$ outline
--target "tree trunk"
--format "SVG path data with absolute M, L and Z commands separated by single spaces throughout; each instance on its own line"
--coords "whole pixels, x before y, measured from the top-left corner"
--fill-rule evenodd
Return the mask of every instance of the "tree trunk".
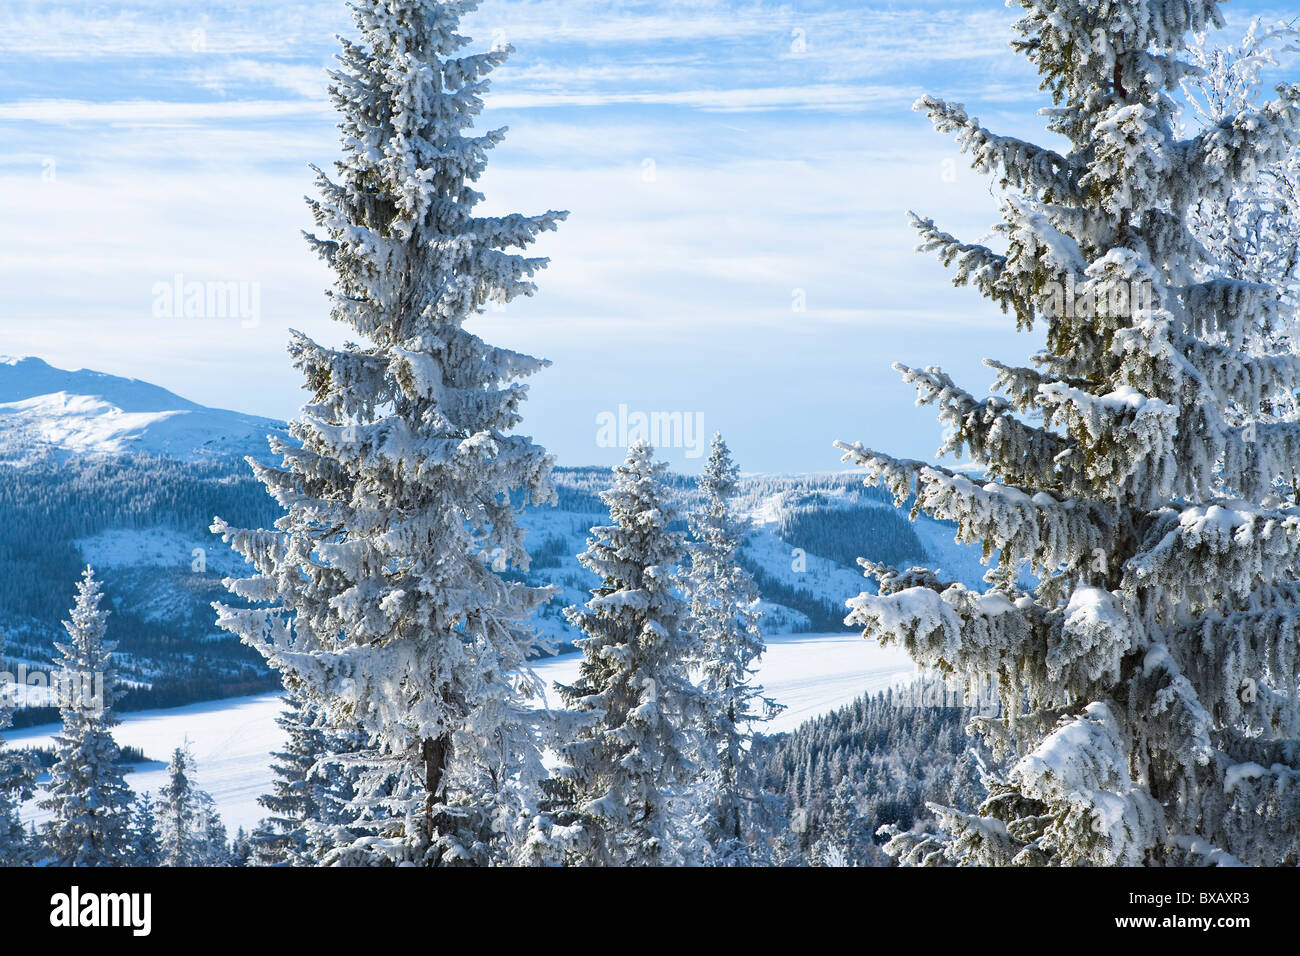
M 450 747 L 447 736 L 436 738 L 428 738 L 423 741 L 422 754 L 426 769 L 425 779 L 426 795 L 425 805 L 426 811 L 426 835 L 429 841 L 433 842 L 437 831 L 435 823 L 435 807 L 441 787 Z

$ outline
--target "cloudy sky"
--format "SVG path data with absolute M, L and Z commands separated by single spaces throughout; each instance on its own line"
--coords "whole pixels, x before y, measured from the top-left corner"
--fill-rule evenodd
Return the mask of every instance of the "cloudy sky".
M 1013 12 L 996 0 L 810 0 L 796 4 L 740 0 L 485 0 L 464 29 L 484 45 L 506 38 L 518 52 L 497 74 L 481 125 L 511 128 L 482 183 L 489 213 L 570 209 L 570 220 L 537 247 L 553 260 L 537 296 L 476 320 L 473 328 L 490 341 L 548 357 L 555 365 L 534 379 L 526 428 L 568 464 L 613 463 L 622 453 L 598 440 L 601 412 L 682 412 L 727 435 L 745 471 L 821 471 L 841 468 L 833 439 L 858 440 L 902 456 L 932 458 L 940 429 L 889 368 L 892 361 L 941 366 L 979 393 L 988 386 L 981 356 L 1020 360 L 1036 346 L 973 292 L 951 289 L 945 269 L 918 253 L 904 214 L 913 208 L 970 241 L 985 237 L 996 213 L 996 197 L 910 104 L 927 90 L 962 103 L 999 131 L 1042 139 L 1036 109 L 1046 104 L 1031 70 L 1006 49 Z M 288 418 L 302 402 L 298 379 L 283 355 L 288 328 L 339 343 L 322 296 L 330 277 L 301 241 L 311 164 L 327 165 L 337 154 L 333 116 L 324 95 L 324 72 L 350 22 L 342 0 L 134 0 L 126 3 L 0 2 L 9 26 L 0 33 L 0 271 L 6 332 L 0 351 L 150 380 L 205 404 Z M 177 316 L 159 307 L 159 288 L 184 283 L 238 283 L 257 300 L 256 319 Z M 1239 37 L 1250 17 L 1300 16 L 1300 1 L 1263 3 L 1230 3 L 1226 41 Z M 690 448 L 663 449 L 676 468 L 697 468 Z

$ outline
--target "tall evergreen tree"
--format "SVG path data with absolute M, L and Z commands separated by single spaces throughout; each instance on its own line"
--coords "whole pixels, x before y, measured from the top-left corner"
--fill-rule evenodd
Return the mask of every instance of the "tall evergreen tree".
M 1233 115 L 1186 139 L 1178 139 L 1175 92 L 1190 70 L 1182 57 L 1188 33 L 1222 25 L 1216 0 L 1130 0 L 1101 4 L 1069 0 L 1025 0 L 1014 46 L 1037 67 L 1053 100 L 1047 126 L 1068 144 L 1062 153 L 991 133 L 959 107 L 928 96 L 917 104 L 1007 190 L 999 227 L 1006 251 L 960 242 L 928 220 L 916 219 L 924 246 L 1018 319 L 1019 327 L 1046 325 L 1046 346 L 1026 369 L 991 362 L 1000 396 L 977 399 L 936 368 L 899 370 L 951 430 L 943 451 L 969 454 L 985 478 L 841 444 L 877 480 L 933 517 L 955 521 L 961 541 L 980 541 L 993 564 L 981 593 L 919 570 L 874 569 L 880 592 L 857 597 L 849 620 L 885 641 L 901 643 L 919 663 L 970 683 L 999 682 L 1003 716 L 975 720 L 1002 764 L 977 815 L 940 810 L 948 838 L 926 861 L 1029 864 L 1294 863 L 1300 861 L 1300 832 L 1293 809 L 1300 794 L 1300 652 L 1300 511 L 1287 501 L 1300 445 L 1300 425 L 1264 421 L 1263 410 L 1296 390 L 1300 366 L 1294 354 L 1243 348 L 1285 306 L 1278 285 L 1227 278 L 1189 231 L 1188 208 L 1201 197 L 1222 198 L 1296 145 L 1300 87 L 1282 86 L 1278 100 Z M 890 849 L 904 857 L 911 846 L 904 835 Z M 1038 576 L 1032 587 L 1020 583 L 1025 568 Z
M 111 733 L 117 721 L 112 709 L 122 695 L 113 654 L 116 644 L 105 639 L 109 612 L 101 607 L 102 591 L 91 567 L 86 568 L 78 586 L 76 603 L 64 625 L 69 639 L 57 644 L 59 701 L 63 728 L 55 738 L 55 758 L 42 807 L 52 812 L 44 831 L 44 848 L 52 864 L 66 866 L 109 866 L 127 863 L 131 855 L 130 818 L 133 796 L 119 765 L 120 751 Z
M 757 662 L 766 649 L 759 626 L 759 594 L 751 575 L 738 564 L 738 556 L 749 532 L 749 520 L 735 513 L 732 500 L 736 494 L 739 472 L 721 435 L 714 435 L 709 456 L 699 482 L 700 501 L 687 515 L 693 540 L 689 543 L 690 569 L 686 581 L 694 643 L 699 659 L 700 687 L 708 701 L 704 721 L 705 765 L 709 770 L 705 787 L 710 807 L 709 842 L 718 861 L 749 862 L 757 845 L 754 822 L 765 819 L 760 811 L 765 803 L 750 751 L 755 728 L 778 714 L 782 707 L 766 697 L 754 679 Z
M 215 800 L 206 791 L 194 790 L 197 822 L 195 837 L 196 856 L 193 865 L 213 867 L 228 867 L 234 864 L 234 847 L 229 838 L 228 831 L 217 810 Z
M 250 837 L 252 860 L 257 865 L 310 865 L 315 862 L 308 844 L 307 829 L 309 822 L 320 817 L 321 811 L 316 802 L 316 780 L 313 772 L 317 763 L 326 753 L 326 730 L 322 728 L 319 711 L 297 693 L 291 691 L 286 696 L 286 708 L 276 721 L 286 735 L 286 749 L 272 755 L 276 759 L 271 768 L 275 776 L 272 792 L 259 797 L 259 803 L 272 814 L 263 819 Z
M 551 593 L 510 579 L 498 569 L 529 566 L 515 510 L 527 502 L 553 502 L 549 455 L 526 437 L 512 435 L 528 390 L 520 381 L 546 362 L 487 344 L 464 326 L 490 301 L 503 303 L 536 290 L 531 278 L 547 261 L 518 254 L 567 214 L 477 216 L 482 195 L 473 188 L 503 130 L 471 135 L 490 71 L 504 61 L 510 47 L 462 56 L 458 20 L 477 5 L 471 0 L 354 0 L 351 7 L 360 38 L 346 41 L 329 93 L 340 114 L 344 156 L 333 179 L 321 172 L 312 211 L 322 232 L 309 240 L 335 273 L 332 314 L 362 340 L 333 350 L 295 333 L 289 352 L 314 398 L 290 428 L 293 441 L 273 441 L 281 467 L 253 466 L 287 513 L 274 530 L 238 531 L 218 519 L 213 527 L 257 568 L 257 576 L 230 583 L 235 595 L 271 606 L 253 610 L 219 606 L 219 622 L 257 649 L 340 725 L 358 723 L 375 740 L 370 770 L 358 782 L 360 806 L 385 804 L 380 817 L 336 862 L 485 863 L 516 820 L 524 821 L 542 768 L 521 673 L 541 642 L 526 619 Z
M 184 750 L 178 747 L 174 751 L 168 767 L 168 781 L 160 791 L 155 815 L 157 820 L 161 855 L 160 866 L 178 867 L 195 865 L 198 852 L 195 830 L 197 811 L 193 785 L 190 779 L 190 761 Z
M 35 779 L 34 770 L 26 756 L 7 749 L 0 737 L 0 866 L 17 866 L 31 864 L 34 850 L 19 816 L 19 807 L 22 802 L 31 798 Z M 0 731 L 12 724 L 13 701 L 7 691 L 6 685 L 0 684 Z M 4 650 L 5 636 L 0 632 L 0 653 Z
M 230 864 L 231 851 L 225 827 L 218 814 L 212 797 L 196 785 L 194 759 L 186 749 L 177 747 L 168 765 L 168 781 L 162 788 L 154 811 L 161 854 L 160 865 L 170 867 L 193 866 L 226 866 Z
M 158 867 L 162 860 L 162 851 L 159 839 L 157 822 L 154 811 L 154 802 L 150 794 L 146 792 L 137 798 L 133 807 L 130 830 L 132 851 L 130 865 L 137 867 Z
M 550 839 L 563 848 L 565 862 L 592 865 L 666 865 L 696 861 L 699 849 L 692 835 L 695 813 L 693 786 L 698 768 L 691 755 L 700 747 L 698 734 L 707 702 L 688 678 L 687 665 L 693 654 L 687 607 L 677 592 L 677 568 L 683 556 L 683 535 L 668 529 L 678 516 L 663 483 L 666 465 L 654 461 L 648 443 L 632 445 L 624 464 L 614 468 L 615 484 L 600 496 L 610 509 L 610 525 L 595 527 L 580 560 L 601 582 L 585 606 L 567 608 L 566 617 L 586 635 L 575 642 L 583 654 L 576 683 L 559 688 L 565 703 L 591 721 L 559 749 L 560 764 L 554 775 L 555 807 Z

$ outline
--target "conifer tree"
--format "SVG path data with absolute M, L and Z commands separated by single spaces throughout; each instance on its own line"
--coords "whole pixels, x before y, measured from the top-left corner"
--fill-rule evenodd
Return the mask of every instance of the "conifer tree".
M 160 865 L 169 867 L 190 866 L 230 866 L 231 850 L 226 829 L 217 812 L 213 798 L 196 785 L 194 759 L 185 748 L 176 748 L 168 765 L 168 781 L 160 791 L 154 812 L 161 854 Z
M 307 828 L 310 821 L 321 818 L 321 811 L 316 802 L 317 780 L 313 771 L 318 761 L 326 755 L 326 731 L 320 726 L 321 717 L 318 711 L 296 692 L 286 694 L 286 708 L 276 721 L 286 735 L 286 749 L 275 754 L 273 791 L 260 797 L 258 802 L 272 814 L 261 821 L 249 839 L 255 865 L 310 865 L 315 861 L 308 845 Z
M 229 838 L 228 831 L 217 810 L 215 800 L 206 791 L 196 790 L 194 794 L 197 809 L 196 846 L 195 865 L 213 867 L 227 867 L 234 864 L 234 847 Z
M 1300 425 L 1268 421 L 1263 411 L 1296 390 L 1300 364 L 1292 353 L 1247 348 L 1286 306 L 1277 283 L 1247 283 L 1226 275 L 1189 231 L 1188 208 L 1200 198 L 1220 201 L 1296 146 L 1300 88 L 1286 85 L 1263 107 L 1236 112 L 1188 138 L 1178 139 L 1175 92 L 1190 73 L 1183 54 L 1188 34 L 1222 26 L 1218 2 L 1024 0 L 1014 46 L 1036 66 L 1053 101 L 1047 127 L 1068 145 L 1060 152 L 992 133 L 957 105 L 926 96 L 917 104 L 1007 191 L 998 228 L 1006 251 L 958 241 L 927 219 L 915 219 L 923 244 L 1026 328 L 1045 325 L 1046 345 L 1025 368 L 990 361 L 999 395 L 978 399 L 936 368 L 899 370 L 950 430 L 943 451 L 969 455 L 984 477 L 840 445 L 901 501 L 915 493 L 917 509 L 957 524 L 959 540 L 982 543 L 992 566 L 980 592 L 923 571 L 872 567 L 880 591 L 853 600 L 850 621 L 975 690 L 988 679 L 999 683 L 1003 714 L 974 720 L 1001 764 L 976 815 L 938 808 L 947 836 L 924 862 L 1064 864 L 1300 863 L 1300 832 L 1293 809 L 1300 794 L 1300 672 L 1300 517 L 1291 469 L 1300 454 Z M 900 835 L 889 852 L 908 859 L 912 843 Z
M 250 835 L 242 826 L 237 829 L 232 845 L 231 866 L 242 867 L 253 865 L 253 848 Z
M 758 591 L 750 574 L 739 566 L 739 553 L 749 533 L 749 520 L 735 513 L 733 502 L 740 473 L 721 435 L 714 435 L 709 456 L 699 482 L 700 500 L 687 516 L 693 540 L 689 543 L 690 567 L 686 580 L 694 645 L 699 656 L 700 688 L 707 699 L 704 727 L 706 782 L 710 816 L 708 839 L 718 862 L 748 863 L 759 842 L 753 823 L 762 820 L 765 802 L 750 752 L 755 726 L 770 720 L 782 709 L 754 682 L 755 667 L 765 648 L 759 624 Z
M 8 749 L 0 737 L 0 866 L 19 866 L 33 863 L 34 848 L 19 817 L 19 804 L 32 797 L 35 775 L 31 763 L 25 756 Z M 5 685 L 0 684 L 0 730 L 6 729 L 12 722 L 13 701 Z M 0 632 L 0 653 L 4 650 L 5 636 Z
M 329 727 L 322 722 L 323 750 L 311 773 L 311 799 L 315 812 L 306 822 L 306 860 L 315 865 L 325 862 L 340 862 L 367 830 L 374 831 L 383 827 L 382 819 L 390 817 L 389 827 L 393 826 L 392 813 L 385 799 L 387 791 L 395 789 L 391 784 L 371 789 L 374 794 L 363 801 L 359 798 L 358 781 L 366 775 L 369 746 L 367 735 L 357 728 Z
M 520 382 L 546 362 L 488 344 L 466 327 L 489 301 L 502 304 L 535 291 L 531 278 L 547 261 L 520 253 L 567 214 L 485 216 L 476 213 L 483 196 L 473 187 L 504 130 L 472 134 L 491 70 L 506 60 L 510 47 L 464 55 L 458 20 L 477 5 L 471 0 L 353 0 L 358 39 L 346 41 L 329 93 L 340 114 L 344 157 L 333 176 L 318 174 L 319 198 L 310 204 L 320 231 L 309 240 L 335 274 L 331 314 L 360 340 L 331 349 L 295 333 L 289 351 L 313 398 L 290 428 L 292 441 L 272 441 L 282 465 L 253 467 L 287 513 L 274 530 L 238 531 L 218 519 L 213 528 L 254 564 L 256 576 L 228 584 L 235 595 L 270 607 L 219 607 L 219 622 L 257 649 L 340 726 L 359 725 L 373 741 L 369 769 L 358 778 L 358 839 L 334 863 L 486 863 L 528 814 L 542 769 L 526 695 L 532 689 L 525 662 L 544 645 L 527 620 L 551 592 L 520 583 L 501 570 L 529 566 L 515 511 L 525 503 L 553 502 L 549 455 L 527 437 L 513 435 L 528 388 Z
M 699 731 L 707 701 L 686 675 L 693 654 L 687 607 L 677 592 L 677 567 L 683 556 L 683 536 L 668 528 L 678 517 L 664 486 L 665 464 L 652 460 L 652 449 L 643 441 L 630 447 L 626 462 L 614 469 L 614 485 L 600 496 L 610 509 L 610 525 L 595 527 L 580 560 L 601 582 L 585 606 L 567 608 L 566 617 L 586 635 L 575 642 L 583 654 L 577 682 L 559 689 L 568 707 L 591 720 L 559 748 L 560 764 L 554 774 L 555 808 L 542 835 L 563 848 L 565 862 L 587 865 L 667 865 L 698 862 L 700 850 L 692 833 L 696 815 L 694 784 L 699 766 L 691 759 L 700 746 Z
M 110 866 L 128 863 L 131 854 L 130 823 L 132 795 L 119 765 L 120 751 L 111 733 L 117 721 L 112 709 L 122 695 L 113 654 L 116 644 L 105 639 L 109 612 L 101 608 L 102 590 L 91 568 L 87 566 L 78 586 L 76 603 L 64 625 L 69 640 L 57 643 L 59 701 L 63 728 L 55 738 L 55 758 L 42 807 L 52 813 L 45 827 L 43 843 L 51 864 L 65 866 Z
M 189 776 L 190 762 L 184 750 L 178 747 L 174 751 L 168 767 L 168 781 L 160 791 L 155 815 L 157 820 L 162 866 L 176 867 L 196 865 L 197 843 L 194 832 L 197 810 L 192 784 Z
M 158 827 L 154 812 L 154 801 L 147 791 L 135 801 L 132 813 L 130 831 L 132 851 L 131 856 L 131 865 L 137 867 L 158 867 L 162 860 L 162 852 L 158 835 Z
M 1261 166 L 1254 177 L 1235 183 L 1230 189 L 1198 197 L 1188 208 L 1189 229 L 1208 253 L 1201 271 L 1275 287 L 1285 306 L 1275 315 L 1266 315 L 1256 331 L 1261 340 L 1242 343 L 1256 353 L 1297 349 L 1296 311 L 1300 290 L 1300 149 L 1289 149 L 1278 161 Z M 1279 48 L 1294 52 L 1300 42 L 1300 28 L 1283 22 L 1268 28 L 1256 18 L 1240 42 L 1226 47 L 1212 45 L 1207 34 L 1200 34 L 1189 48 L 1189 60 L 1198 70 L 1182 79 L 1191 121 L 1180 125 L 1180 133 L 1215 126 L 1243 111 L 1258 108 L 1262 87 L 1262 71 L 1278 67 Z M 1294 400 L 1273 411 L 1280 415 L 1296 415 L 1297 407 Z
M 842 777 L 832 793 L 826 819 L 819 838 L 812 848 L 811 857 L 814 866 L 843 867 L 869 865 L 870 859 L 871 839 L 858 806 L 858 798 L 852 783 L 846 777 Z

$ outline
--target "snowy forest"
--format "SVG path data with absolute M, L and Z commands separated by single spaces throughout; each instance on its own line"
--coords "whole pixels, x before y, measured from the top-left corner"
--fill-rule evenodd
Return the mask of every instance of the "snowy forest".
M 938 366 L 893 365 L 943 438 L 934 462 L 893 455 L 842 433 L 823 437 L 845 474 L 743 474 L 724 422 L 703 449 L 698 475 L 673 471 L 651 434 L 629 434 L 614 468 L 566 464 L 529 434 L 529 387 L 552 363 L 479 336 L 479 318 L 546 291 L 548 259 L 531 251 L 570 216 L 547 206 L 544 176 L 528 211 L 487 215 L 480 180 L 506 131 L 475 126 L 512 44 L 461 35 L 478 0 L 350 0 L 352 26 L 327 81 L 340 154 L 317 160 L 306 245 L 332 277 L 327 301 L 338 343 L 293 331 L 285 363 L 308 396 L 298 415 L 245 455 L 21 455 L 0 441 L 0 672 L 47 668 L 50 686 L 0 697 L 0 866 L 153 867 L 1271 867 L 1300 865 L 1300 346 L 1300 86 L 1264 82 L 1300 45 L 1300 27 L 1263 21 L 1229 34 L 1219 0 L 1022 0 L 1001 55 L 1028 63 L 1042 84 L 1038 126 L 1056 149 L 994 131 L 937 88 L 913 106 L 987 184 L 991 227 L 983 237 L 950 235 L 942 208 L 911 214 L 918 253 L 938 260 L 961 293 L 993 303 L 1036 352 L 985 357 L 986 382 L 961 382 Z M 257 694 L 275 694 L 277 735 L 256 824 L 229 826 L 184 730 L 158 754 L 122 736 L 133 715 Z M 867 663 L 839 664 L 864 646 L 904 665 Z M 820 671 L 807 658 L 823 646 L 842 656 Z M 151 763 L 155 790 L 132 786 Z

